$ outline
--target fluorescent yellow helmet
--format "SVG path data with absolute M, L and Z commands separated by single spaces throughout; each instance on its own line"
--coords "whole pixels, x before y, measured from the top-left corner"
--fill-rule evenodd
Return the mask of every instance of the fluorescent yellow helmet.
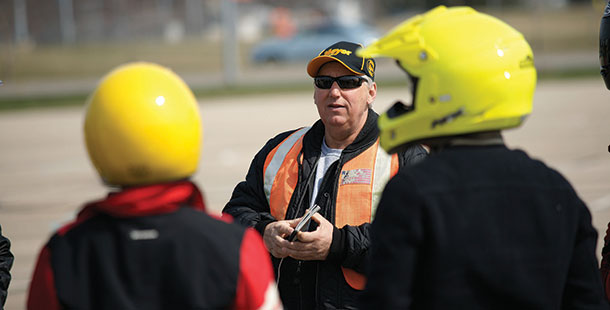
M 358 52 L 362 56 L 371 57 L 384 56 L 394 58 L 412 79 L 413 105 L 397 103 L 379 118 L 381 146 L 390 152 L 408 143 L 424 141 L 431 138 L 452 136 L 478 132 L 492 131 L 519 126 L 532 109 L 532 102 L 536 81 L 536 71 L 533 64 L 533 53 L 522 34 L 502 21 L 468 7 L 447 8 L 441 5 L 421 15 L 414 16 L 396 27 L 383 37 Z
M 192 92 L 179 76 L 168 69 L 155 64 L 140 62 L 119 66 L 104 77 L 92 95 L 88 98 L 84 128 L 86 143 L 91 161 L 106 184 L 117 186 L 143 185 L 178 180 L 191 176 L 197 168 L 201 141 L 201 124 L 197 101 Z

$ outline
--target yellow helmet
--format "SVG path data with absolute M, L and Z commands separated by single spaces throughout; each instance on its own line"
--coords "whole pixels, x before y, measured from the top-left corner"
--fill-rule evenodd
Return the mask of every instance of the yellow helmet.
M 439 6 L 421 15 L 414 16 L 396 27 L 383 37 L 358 52 L 362 56 L 371 57 L 384 56 L 394 58 L 412 79 L 413 105 L 405 105 L 398 102 L 379 118 L 381 147 L 389 151 L 394 151 L 405 144 L 435 138 L 478 132 L 492 131 L 519 126 L 532 109 L 532 102 L 536 81 L 536 71 L 533 64 L 533 53 L 523 35 L 507 24 L 493 17 L 476 11 L 469 7 L 452 7 Z
M 168 69 L 152 63 L 137 62 L 119 66 L 104 77 L 87 101 L 84 129 L 87 148 L 91 161 L 106 184 L 118 186 L 144 185 L 182 179 L 191 176 L 197 168 L 202 134 L 198 104 L 192 92 L 179 76 Z

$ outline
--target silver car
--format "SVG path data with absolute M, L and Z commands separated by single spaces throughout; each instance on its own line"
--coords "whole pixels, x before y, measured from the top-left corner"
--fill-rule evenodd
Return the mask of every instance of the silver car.
M 255 63 L 278 62 L 286 62 L 307 61 L 318 55 L 325 48 L 339 41 L 347 41 L 367 45 L 380 36 L 377 30 L 364 24 L 352 24 L 338 23 L 334 22 L 320 25 L 313 28 L 301 31 L 289 38 L 272 38 L 264 40 L 253 48 L 251 52 L 251 60 Z

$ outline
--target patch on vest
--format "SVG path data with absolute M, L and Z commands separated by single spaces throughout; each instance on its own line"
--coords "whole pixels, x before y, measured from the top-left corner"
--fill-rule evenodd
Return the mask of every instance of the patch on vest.
M 372 169 L 353 169 L 355 170 L 341 171 L 341 185 L 352 184 L 371 184 Z

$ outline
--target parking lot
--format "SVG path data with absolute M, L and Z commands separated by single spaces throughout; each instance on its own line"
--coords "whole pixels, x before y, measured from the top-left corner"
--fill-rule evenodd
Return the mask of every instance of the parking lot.
M 15 261 L 6 309 L 20 310 L 25 308 L 26 293 L 36 257 L 41 247 L 55 228 L 72 218 L 83 202 L 103 197 L 106 189 L 99 180 L 87 157 L 82 131 L 83 107 L 68 107 L 4 112 L 0 114 L 0 222 L 4 234 L 11 239 Z M 521 129 L 509 131 L 505 136 L 509 146 L 523 149 L 557 169 L 569 179 L 591 210 L 594 224 L 600 234 L 600 243 L 610 216 L 610 155 L 607 148 L 610 143 L 610 93 L 604 89 L 601 79 L 540 81 L 535 97 L 534 112 Z M 210 212 L 219 212 L 230 196 L 233 188 L 245 175 L 250 161 L 258 149 L 270 138 L 281 131 L 312 124 L 317 118 L 311 91 L 286 94 L 227 97 L 202 100 L 200 104 L 204 127 L 203 149 L 200 168 L 193 179 L 202 187 Z M 380 89 L 375 109 L 382 112 L 394 99 L 400 98 L 403 92 L 396 88 Z

